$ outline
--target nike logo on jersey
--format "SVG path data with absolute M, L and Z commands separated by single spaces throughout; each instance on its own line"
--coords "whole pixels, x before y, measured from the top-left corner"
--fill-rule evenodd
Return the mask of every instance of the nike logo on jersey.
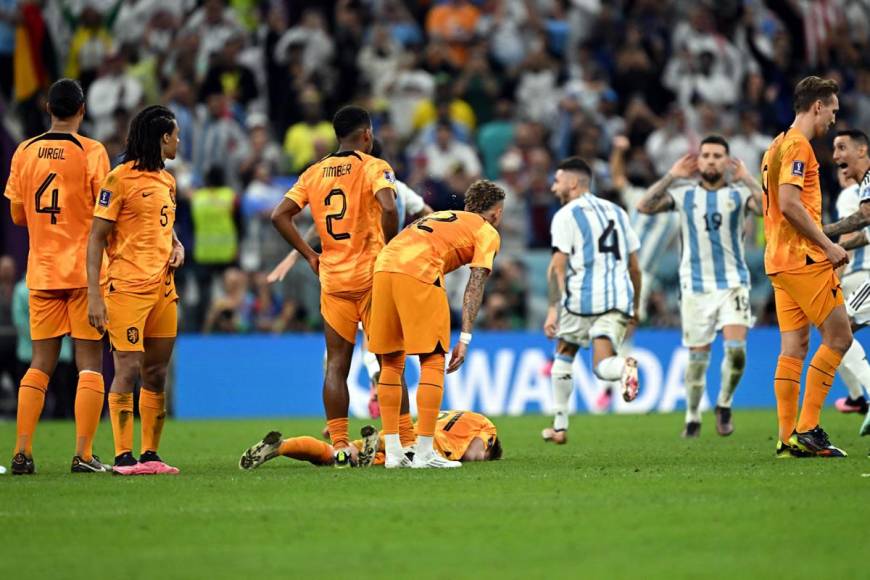
M 143 198 L 146 198 L 154 194 L 152 193 L 154 192 L 143 192 L 142 195 Z

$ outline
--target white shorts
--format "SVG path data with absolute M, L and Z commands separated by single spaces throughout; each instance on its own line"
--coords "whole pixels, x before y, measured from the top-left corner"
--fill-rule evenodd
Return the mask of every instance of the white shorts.
M 574 344 L 587 348 L 592 340 L 596 338 L 608 338 L 613 345 L 614 350 L 619 350 L 625 336 L 627 325 L 630 319 L 626 314 L 620 311 L 613 310 L 597 316 L 579 316 L 571 313 L 563 308 L 560 313 L 557 337 L 569 343 Z
M 682 342 L 684 347 L 701 347 L 712 343 L 715 339 L 717 333 L 723 326 L 732 325 L 751 327 L 754 321 L 751 312 L 749 297 L 749 290 L 745 286 L 702 293 L 692 293 L 684 292 L 681 297 Z
M 847 313 L 854 323 L 861 325 L 870 324 L 870 274 L 866 271 L 857 271 L 844 276 L 841 281 L 841 287 L 844 294 Z

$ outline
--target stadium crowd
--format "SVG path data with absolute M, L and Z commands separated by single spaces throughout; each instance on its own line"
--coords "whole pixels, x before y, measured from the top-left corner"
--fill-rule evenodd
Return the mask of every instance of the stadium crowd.
M 303 169 L 336 147 L 330 116 L 342 105 L 353 101 L 371 110 L 385 157 L 403 180 L 437 210 L 462 207 L 462 193 L 476 177 L 494 179 L 507 191 L 501 253 L 481 313 L 481 327 L 493 329 L 540 328 L 546 308 L 544 269 L 549 258 L 549 221 L 559 205 L 550 190 L 555 161 L 575 153 L 590 161 L 595 173 L 594 192 L 630 207 L 641 192 L 710 132 L 725 135 L 734 154 L 756 173 L 769 140 L 792 122 L 791 88 L 807 71 L 839 81 L 842 126 L 870 127 L 870 5 L 860 0 L 773 1 L 749 0 L 445 0 L 201 0 L 0 0 L 0 49 L 3 181 L 15 143 L 46 130 L 45 88 L 60 75 L 80 79 L 87 95 L 85 134 L 104 142 L 114 165 L 120 156 L 130 118 L 145 105 L 163 103 L 176 114 L 181 131 L 179 158 L 169 165 L 179 184 L 177 234 L 188 249 L 188 266 L 178 273 L 182 332 L 293 332 L 319 326 L 317 281 L 308 268 L 296 267 L 281 284 L 269 285 L 265 275 L 289 249 L 271 225 L 268 214 Z M 679 245 L 675 240 L 658 254 L 646 324 L 673 327 L 678 323 L 677 269 Z M 5 252 L 15 259 L 0 266 L 0 339 L 13 335 L 14 279 L 22 274 L 27 245 L 24 231 L 13 227 L 4 208 L 2 222 Z M 760 321 L 770 323 L 774 314 L 761 260 L 763 239 L 757 227 L 748 251 L 756 290 L 751 294 Z M 830 213 L 838 187 L 830 158 L 831 143 L 816 142 Z M 626 147 L 614 147 L 616 136 L 628 137 Z

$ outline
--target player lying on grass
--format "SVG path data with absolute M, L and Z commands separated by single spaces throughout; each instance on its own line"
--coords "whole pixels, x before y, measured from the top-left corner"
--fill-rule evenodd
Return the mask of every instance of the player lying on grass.
M 502 456 L 502 448 L 495 425 L 484 415 L 468 411 L 445 411 L 440 414 L 437 421 L 434 439 L 434 450 L 444 458 L 463 462 L 499 460 Z M 282 440 L 282 434 L 272 431 L 262 440 L 245 451 L 239 462 L 240 469 L 251 470 L 276 457 L 283 456 L 321 466 L 332 466 L 335 458 L 333 447 L 328 443 L 309 436 L 292 437 Z M 361 431 L 362 438 L 352 442 L 352 447 L 357 450 L 358 456 L 353 465 L 360 467 L 385 464 L 385 448 L 383 432 L 376 432 L 372 426 L 364 426 Z

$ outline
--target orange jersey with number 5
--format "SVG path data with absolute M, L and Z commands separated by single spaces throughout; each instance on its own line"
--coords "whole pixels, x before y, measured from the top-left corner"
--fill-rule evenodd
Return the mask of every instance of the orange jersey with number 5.
M 381 221 L 382 209 L 374 194 L 383 189 L 396 190 L 394 173 L 388 163 L 359 151 L 343 151 L 331 155 L 314 164 L 302 174 L 297 182 L 285 196 L 302 208 L 309 204 L 322 246 L 319 269 L 322 291 L 326 293 L 357 292 L 371 287 L 375 260 L 385 242 Z
M 29 249 L 26 282 L 30 290 L 46 290 L 83 288 L 87 286 L 86 261 L 87 243 L 92 221 L 93 207 L 102 181 L 109 170 L 109 160 L 105 149 L 101 143 L 74 133 L 46 133 L 20 144 L 14 154 L 4 195 L 13 203 L 23 204 L 25 212 L 29 237 Z
M 765 154 L 762 163 L 762 183 L 764 190 L 764 221 L 766 241 L 765 256 L 765 268 L 768 275 L 801 268 L 807 265 L 807 257 L 816 263 L 827 260 L 824 251 L 813 241 L 799 233 L 782 214 L 780 202 L 780 186 L 788 184 L 801 188 L 800 201 L 816 225 L 821 229 L 822 196 L 819 179 L 819 166 L 809 141 L 799 130 L 792 128 L 776 137 Z
M 133 162 L 128 162 L 120 165 L 108 174 L 99 193 L 93 213 L 95 217 L 115 222 L 115 226 L 109 237 L 107 249 L 108 263 L 108 281 L 113 289 L 135 292 L 146 292 L 165 282 L 173 241 L 173 231 L 176 209 L 175 178 L 167 171 L 142 171 L 133 169 Z
M 374 270 L 407 274 L 423 282 L 432 283 L 459 267 L 466 264 L 491 270 L 500 245 L 500 238 L 496 229 L 478 214 L 464 211 L 439 211 L 418 219 L 398 234 L 384 249 L 379 256 Z

